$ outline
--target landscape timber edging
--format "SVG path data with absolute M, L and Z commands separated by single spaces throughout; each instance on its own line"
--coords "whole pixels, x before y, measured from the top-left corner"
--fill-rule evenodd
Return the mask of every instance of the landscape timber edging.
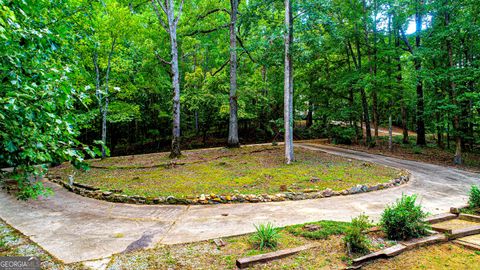
M 405 251 L 420 247 L 429 245 L 448 241 L 448 238 L 443 234 L 433 234 L 433 235 L 412 239 L 408 241 L 403 241 L 393 246 L 374 252 L 358 258 L 353 259 L 351 269 L 356 269 L 361 267 L 368 263 L 378 259 L 385 258 L 393 257 L 399 255 Z
M 61 177 L 46 177 L 52 182 L 59 184 L 67 190 L 82 196 L 117 203 L 144 204 L 180 204 L 189 205 L 239 203 L 277 202 L 291 200 L 289 201 L 323 198 L 337 196 L 341 196 L 369 192 L 391 188 L 410 182 L 410 174 L 407 170 L 402 170 L 402 175 L 385 183 L 380 183 L 373 185 L 358 185 L 342 191 L 334 191 L 329 188 L 324 190 L 310 189 L 304 189 L 303 191 L 291 192 L 281 192 L 273 195 L 265 194 L 258 195 L 252 194 L 219 195 L 213 194 L 207 195 L 203 194 L 196 196 L 188 196 L 184 198 L 177 198 L 173 196 L 148 197 L 137 195 L 129 195 L 121 194 L 121 190 L 110 190 L 106 191 L 99 188 L 88 185 L 75 182 L 70 184 L 62 180 Z
M 480 225 L 451 230 L 442 230 L 432 227 L 435 231 L 431 231 L 430 235 L 419 238 L 416 238 L 405 241 L 399 241 L 396 245 L 380 250 L 352 260 L 352 265 L 345 269 L 359 269 L 369 263 L 378 259 L 393 257 L 398 255 L 406 251 L 423 246 L 425 246 L 452 241 L 452 242 L 473 250 L 480 250 L 480 246 L 472 243 L 461 240 L 462 237 L 468 236 L 476 234 L 480 234 Z M 438 214 L 425 219 L 424 221 L 433 224 L 450 220 L 457 218 L 460 219 L 474 220 L 478 222 L 480 220 L 480 216 L 450 213 L 441 213 L 443 214 Z M 453 212 L 459 212 L 457 207 L 452 207 Z M 465 207 L 464 205 L 460 209 Z
M 250 267 L 257 264 L 266 263 L 275 260 L 287 257 L 306 250 L 314 248 L 321 244 L 309 244 L 302 246 L 294 248 L 287 249 L 275 251 L 266 253 L 247 257 L 236 259 L 236 265 L 238 269 L 242 269 Z

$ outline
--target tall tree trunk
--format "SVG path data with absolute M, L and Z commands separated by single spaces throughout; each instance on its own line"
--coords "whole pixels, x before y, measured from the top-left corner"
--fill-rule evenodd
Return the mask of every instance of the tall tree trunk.
M 414 60 L 415 68 L 417 75 L 417 83 L 416 87 L 417 101 L 416 122 L 417 126 L 417 145 L 426 145 L 426 141 L 424 115 L 424 103 L 423 80 L 420 74 L 422 66 L 421 60 L 419 55 L 417 54 Z M 416 53 L 421 45 L 421 37 L 423 14 L 423 4 L 424 0 L 417 0 L 417 8 L 415 16 L 416 26 Z
M 285 0 L 285 35 L 284 39 L 285 47 L 285 56 L 284 79 L 284 125 L 285 133 L 284 137 L 285 141 L 285 160 L 286 164 L 290 164 L 294 161 L 293 140 L 293 74 L 292 70 L 291 47 L 293 40 L 292 10 L 291 9 L 292 6 L 290 0 Z
M 112 41 L 111 47 L 108 58 L 106 74 L 105 75 L 105 100 L 103 109 L 102 114 L 102 143 L 103 141 L 102 150 L 102 159 L 106 157 L 106 148 L 105 148 L 107 137 L 107 115 L 109 103 L 109 79 L 111 67 L 111 62 L 112 58 L 115 48 L 116 43 L 116 39 L 115 37 Z
M 102 109 L 102 131 L 101 135 L 102 139 L 102 159 L 106 158 L 106 150 L 107 134 L 107 113 L 108 109 L 109 101 L 108 97 L 105 97 L 105 101 L 104 106 Z
M 350 107 L 349 116 L 351 123 L 355 131 L 355 135 L 354 142 L 356 145 L 358 142 L 359 135 L 357 121 L 356 116 L 354 112 L 354 96 L 353 87 L 349 87 L 349 103 Z M 350 57 L 350 51 L 351 53 L 352 60 L 356 68 L 358 68 L 357 66 L 357 62 L 355 58 L 353 50 L 349 41 L 348 40 L 346 46 L 346 50 L 347 62 L 349 71 L 351 70 Z M 361 130 L 363 126 L 362 122 L 360 119 L 360 124 L 362 125 Z
M 372 93 L 372 112 L 373 116 L 374 132 L 374 136 L 377 137 L 379 136 L 379 120 L 378 103 L 378 99 L 377 94 L 375 88 Z
M 378 14 L 377 6 L 377 2 L 378 1 L 374 0 L 374 10 L 373 33 L 373 45 L 374 49 L 373 51 L 374 55 L 373 72 L 374 85 L 372 93 L 372 108 L 374 127 L 374 132 L 375 138 L 379 136 L 378 128 L 379 130 L 379 120 L 378 104 L 377 89 L 377 83 L 376 79 L 377 73 L 377 62 L 378 58 L 377 53 L 377 12 Z
M 354 144 L 358 144 L 359 133 L 358 128 L 357 120 L 353 111 L 355 107 L 354 98 L 353 88 L 350 87 L 349 92 L 349 100 L 350 112 L 349 112 L 351 124 L 355 131 Z
M 163 1 L 159 0 L 152 0 L 153 7 L 159 21 L 159 22 L 169 35 L 171 50 L 171 63 L 164 60 L 161 61 L 168 63 L 171 67 L 171 73 L 173 93 L 172 134 L 172 138 L 170 158 L 176 158 L 181 156 L 180 145 L 180 119 L 181 115 L 180 106 L 180 90 L 179 67 L 177 35 L 177 30 L 178 22 L 181 16 L 184 1 L 182 0 L 180 4 L 177 16 L 175 16 L 175 5 L 174 0 L 167 0 Z M 159 5 L 165 14 L 167 19 L 166 24 L 157 7 L 157 3 Z
M 393 140 L 392 123 L 392 117 L 393 116 L 389 115 L 389 138 L 388 145 L 389 151 L 393 151 Z
M 443 138 L 443 125 L 438 124 L 441 122 L 440 114 L 441 113 L 437 112 L 435 114 L 437 126 L 436 128 L 437 130 L 437 144 L 439 148 L 444 149 Z
M 229 96 L 230 109 L 229 128 L 228 141 L 227 143 L 228 147 L 239 147 L 238 128 L 238 108 L 236 90 L 237 92 L 237 62 L 236 39 L 236 24 L 238 9 L 238 0 L 230 0 L 231 5 L 230 20 L 230 98 Z
M 306 127 L 309 128 L 313 125 L 313 107 L 314 107 L 313 103 L 310 98 L 308 102 L 308 110 L 306 120 Z
M 104 111 L 103 96 L 101 90 L 100 72 L 99 68 L 98 59 L 98 52 L 96 51 L 95 50 L 93 58 L 93 62 L 95 70 L 96 77 L 95 78 L 95 93 L 97 100 L 101 118 L 102 118 L 101 125 L 101 139 L 102 143 L 101 150 L 102 153 L 101 157 L 103 160 L 106 156 L 106 151 L 105 147 L 106 139 L 106 121 L 104 122 L 106 119 L 106 111 Z
M 98 53 L 96 50 L 94 53 L 93 60 L 95 71 L 96 77 L 95 79 L 96 95 L 101 116 L 101 139 L 102 143 L 101 152 L 102 152 L 101 157 L 103 160 L 107 156 L 106 152 L 107 132 L 107 117 L 109 102 L 109 96 L 108 98 L 109 90 L 109 79 L 111 67 L 111 62 L 112 58 L 115 48 L 116 42 L 116 38 L 113 38 L 111 46 L 108 57 L 107 67 L 105 75 L 105 80 L 104 84 L 105 90 L 105 94 L 102 94 L 101 89 L 100 71 L 98 61 Z
M 455 149 L 454 164 L 462 164 L 462 140 L 460 122 L 459 112 L 454 112 L 453 124 L 455 131 Z M 450 74 L 449 78 L 450 82 L 450 88 L 452 103 L 457 110 L 461 108 L 458 108 L 457 93 L 456 84 L 453 79 L 453 76 Z M 455 65 L 453 57 L 453 51 L 450 37 L 446 37 L 446 45 L 448 54 L 449 66 L 450 70 L 449 73 L 453 71 Z M 449 24 L 449 18 L 450 14 L 447 10 L 445 13 L 445 26 L 448 30 Z M 448 7 L 448 0 L 444 2 Z
M 398 18 L 394 15 L 395 40 L 395 45 L 396 53 L 395 60 L 397 64 L 397 73 L 396 78 L 401 98 L 400 97 L 401 115 L 401 123 L 403 136 L 402 143 L 407 144 L 409 143 L 408 124 L 408 118 L 406 106 L 405 90 L 403 86 L 402 68 L 400 54 L 400 30 L 400 26 L 398 22 Z
M 176 25 L 172 23 L 170 27 L 171 31 L 170 37 L 171 45 L 172 63 L 171 67 L 172 71 L 173 95 L 173 120 L 172 143 L 172 147 L 170 157 L 173 158 L 179 157 L 181 155 L 180 146 L 180 89 L 179 76 L 178 57 L 178 53 L 176 29 Z M 173 0 L 170 0 L 172 7 L 169 7 L 173 14 Z
M 365 124 L 366 135 L 365 144 L 370 147 L 372 143 L 372 139 L 370 121 L 368 107 L 368 103 L 365 89 L 362 86 L 360 90 L 363 113 L 363 121 Z M 355 38 L 356 43 L 357 57 L 357 64 L 358 62 L 357 68 L 358 72 L 361 72 L 362 67 L 360 43 L 359 35 L 357 26 L 355 26 L 356 38 Z

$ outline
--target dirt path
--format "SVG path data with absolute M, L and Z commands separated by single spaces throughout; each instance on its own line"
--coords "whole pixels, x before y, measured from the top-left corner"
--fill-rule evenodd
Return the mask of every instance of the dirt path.
M 0 217 L 12 226 L 19 230 L 57 258 L 67 263 L 105 258 L 115 253 L 142 247 L 150 247 L 157 243 L 169 244 L 191 242 L 252 232 L 256 223 L 271 222 L 278 226 L 295 224 L 318 220 L 331 220 L 346 221 L 361 213 L 365 213 L 376 220 L 386 204 L 393 202 L 403 194 L 419 194 L 421 203 L 432 214 L 447 211 L 451 205 L 462 205 L 466 203 L 468 190 L 471 184 L 480 184 L 480 175 L 459 170 L 428 164 L 359 152 L 322 145 L 304 143 L 296 143 L 296 146 L 362 160 L 374 162 L 394 167 L 408 169 L 412 174 L 411 183 L 399 187 L 370 193 L 311 200 L 248 204 L 197 206 L 156 206 L 117 204 L 94 200 L 73 194 L 54 184 L 48 183 L 55 191 L 55 196 L 37 201 L 22 202 L 0 190 Z

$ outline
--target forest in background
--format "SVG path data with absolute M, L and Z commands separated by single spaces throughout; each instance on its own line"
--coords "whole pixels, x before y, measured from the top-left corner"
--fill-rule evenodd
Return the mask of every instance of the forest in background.
M 435 139 L 439 147 L 456 146 L 452 162 L 461 163 L 462 151 L 473 151 L 480 142 L 480 94 L 478 81 L 480 76 L 480 0 L 286 0 L 246 0 L 242 1 L 182 0 L 0 0 L 0 56 L 2 76 L 0 94 L 0 133 L 2 144 L 0 155 L 2 166 L 20 166 L 34 172 L 32 165 L 69 160 L 79 164 L 85 156 L 118 155 L 170 150 L 173 141 L 172 153 L 180 149 L 243 143 L 282 141 L 284 134 L 284 90 L 293 90 L 292 112 L 295 125 L 292 137 L 298 139 L 327 137 L 341 143 L 362 143 L 373 146 L 380 126 L 388 126 L 389 116 L 403 131 L 404 143 L 408 142 L 408 130 L 416 130 L 416 145 L 426 145 L 427 138 Z M 288 77 L 285 54 L 287 40 L 290 44 L 292 74 Z M 285 10 L 291 4 L 290 16 L 286 16 Z M 232 132 L 237 125 L 238 137 Z M 360 130 L 366 127 L 366 135 Z

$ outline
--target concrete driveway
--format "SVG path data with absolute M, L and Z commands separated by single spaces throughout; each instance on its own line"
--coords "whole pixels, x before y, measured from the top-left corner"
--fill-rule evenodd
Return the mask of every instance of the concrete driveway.
M 386 204 L 392 203 L 403 194 L 419 194 L 419 200 L 428 212 L 432 214 L 448 211 L 449 207 L 466 204 L 468 190 L 472 184 L 480 184 L 480 175 L 451 168 L 337 148 L 329 146 L 299 143 L 294 146 L 377 163 L 409 170 L 412 174 L 411 181 L 405 185 L 375 192 L 310 200 L 250 204 L 177 206 L 159 205 L 135 205 L 111 203 L 87 198 L 71 193 L 52 183 L 46 183 L 56 192 L 53 197 L 27 202 L 20 201 L 2 191 L 0 193 L 0 217 L 12 226 L 20 231 L 54 256 L 66 263 L 94 260 L 108 257 L 113 254 L 138 248 L 151 247 L 158 243 L 169 244 L 184 243 L 242 234 L 255 231 L 253 224 L 271 222 L 280 226 L 323 220 L 349 221 L 351 217 L 364 213 L 375 219 L 379 217 Z

